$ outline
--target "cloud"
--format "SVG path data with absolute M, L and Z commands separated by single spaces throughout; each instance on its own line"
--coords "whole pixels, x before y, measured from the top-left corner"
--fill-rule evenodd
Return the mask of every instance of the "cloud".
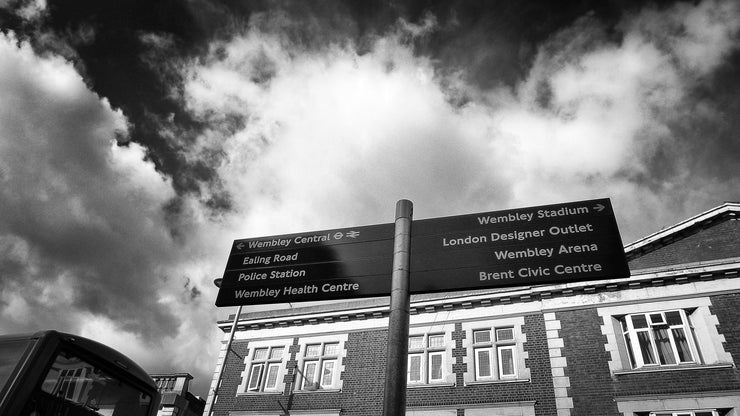
M 28 21 L 35 20 L 43 16 L 47 9 L 47 4 L 46 0 L 29 0 L 13 2 L 10 0 L 5 1 L 0 1 L 0 7 L 6 7 L 12 3 L 16 3 L 14 5 L 17 9 L 16 14 L 20 17 Z
M 689 182 L 695 190 L 704 179 L 687 173 L 686 144 L 697 139 L 683 136 L 677 127 L 686 119 L 711 118 L 719 111 L 706 102 L 698 114 L 692 94 L 735 51 L 738 11 L 732 2 L 712 1 L 692 6 L 683 3 L 666 10 L 647 9 L 624 20 L 616 37 L 592 16 L 585 16 L 541 45 L 528 75 L 513 93 L 500 89 L 482 91 L 467 83 L 463 74 L 438 71 L 433 60 L 416 54 L 410 38 L 433 31 L 437 21 L 430 16 L 418 27 L 402 22 L 384 36 L 377 36 L 369 48 L 361 50 L 350 44 L 331 44 L 319 49 L 306 49 L 281 34 L 250 28 L 213 47 L 205 63 L 191 66 L 185 90 L 190 111 L 219 125 L 229 121 L 228 115 L 242 117 L 243 125 L 238 130 L 217 128 L 203 135 L 193 154 L 207 150 L 225 155 L 218 170 L 239 214 L 234 237 L 354 224 L 358 221 L 387 221 L 396 198 L 415 200 L 419 216 L 431 216 L 611 196 L 625 213 L 622 223 L 629 240 L 642 236 L 647 225 L 668 222 L 710 207 L 730 193 L 731 186 L 715 186 L 717 194 L 681 188 Z M 660 213 L 678 202 L 679 210 Z M 457 105 L 460 96 L 471 98 Z M 642 221 L 634 216 L 643 211 Z
M 174 230 L 165 208 L 175 196 L 170 179 L 160 174 L 146 158 L 144 147 L 128 141 L 128 119 L 90 90 L 71 64 L 62 58 L 54 56 L 38 57 L 27 43 L 18 41 L 11 33 L 0 37 L 0 111 L 0 213 L 0 327 L 5 333 L 50 328 L 86 335 L 132 352 L 138 360 L 155 368 L 174 369 L 176 360 L 197 361 L 198 354 L 160 359 L 150 351 L 164 351 L 174 343 L 186 344 L 196 334 L 206 337 L 202 342 L 209 342 L 214 318 L 192 323 L 178 315 L 200 311 L 206 317 L 213 313 L 210 302 L 203 302 L 199 294 L 204 283 L 211 285 L 211 272 L 200 270 L 202 259 L 192 260 L 194 247 L 173 238 Z
M 538 45 L 530 68 L 513 88 L 478 82 L 484 74 L 441 68 L 429 40 L 420 49 L 418 39 L 461 28 L 441 25 L 433 14 L 424 15 L 419 24 L 400 20 L 382 30 L 360 31 L 361 24 L 339 18 L 342 13 L 323 9 L 303 21 L 296 10 L 252 14 L 252 20 L 213 40 L 203 57 L 166 60 L 177 37 L 140 31 L 136 40 L 149 51 L 136 58 L 151 66 L 161 65 L 173 100 L 180 100 L 189 125 L 178 125 L 177 117 L 158 114 L 154 123 L 172 151 L 190 168 L 187 187 L 172 185 L 184 179 L 176 172 L 164 174 L 146 156 L 152 151 L 133 133 L 135 121 L 91 90 L 72 62 L 50 52 L 41 55 L 11 34 L 0 35 L 0 221 L 0 326 L 6 332 L 51 326 L 99 339 L 125 351 L 151 371 L 191 371 L 200 385 L 209 383 L 220 337 L 213 324 L 218 314 L 212 280 L 222 271 L 232 239 L 392 221 L 396 199 L 413 199 L 416 219 L 611 196 L 626 242 L 738 196 L 735 166 L 740 150 L 736 140 L 737 83 L 726 63 L 736 56 L 740 13 L 735 2 L 709 1 L 645 10 L 626 17 L 615 30 L 589 14 Z M 42 43 L 68 45 L 64 56 L 75 57 L 74 48 L 99 39 L 95 31 L 84 25 L 67 39 L 45 38 Z M 470 50 L 498 48 L 479 36 L 459 38 L 478 40 Z M 199 177 L 197 166 L 209 172 Z
M 719 93 L 725 86 L 715 83 L 714 74 L 722 69 L 728 57 L 737 53 L 740 10 L 736 2 L 707 1 L 694 6 L 680 3 L 667 10 L 647 9 L 621 24 L 622 31 L 620 39 L 609 39 L 603 27 L 589 18 L 582 19 L 577 25 L 554 36 L 541 48 L 529 77 L 520 90 L 520 106 L 502 118 L 519 149 L 523 149 L 527 155 L 519 166 L 523 168 L 521 185 L 524 193 L 540 189 L 543 176 L 557 178 L 550 188 L 563 195 L 587 193 L 596 187 L 617 200 L 617 210 L 623 212 L 623 227 L 630 240 L 643 235 L 656 224 L 667 225 L 737 196 L 737 179 L 728 176 L 714 183 L 715 176 L 707 176 L 696 166 L 708 166 L 733 157 L 731 152 L 724 156 L 712 152 L 714 158 L 699 160 L 695 149 L 703 147 L 733 149 L 733 134 L 718 125 L 735 110 L 719 106 L 710 96 L 698 100 L 697 91 Z M 540 130 L 532 133 L 531 126 Z

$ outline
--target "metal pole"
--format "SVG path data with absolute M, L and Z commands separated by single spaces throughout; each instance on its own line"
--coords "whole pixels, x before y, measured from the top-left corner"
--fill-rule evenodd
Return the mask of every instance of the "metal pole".
M 405 416 L 406 399 L 408 347 L 410 294 L 409 289 L 410 239 L 413 205 L 410 200 L 399 200 L 396 205 L 396 211 L 392 283 L 390 302 L 389 329 L 388 336 L 383 416 Z
M 227 359 L 237 327 L 238 321 L 242 312 L 242 305 L 239 305 L 237 310 L 226 346 L 224 357 L 218 372 L 215 385 L 213 388 L 203 414 L 205 416 L 211 416 L 213 404 L 215 403 L 219 393 L 219 389 Z M 213 282 L 220 288 L 220 278 Z

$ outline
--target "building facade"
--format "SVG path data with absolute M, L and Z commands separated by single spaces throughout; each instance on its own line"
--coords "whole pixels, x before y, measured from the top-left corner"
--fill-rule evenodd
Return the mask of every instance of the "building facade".
M 161 397 L 157 416 L 201 416 L 204 410 L 205 402 L 202 398 L 194 395 L 189 391 L 190 381 L 194 378 L 188 373 L 169 373 L 167 374 L 152 374 L 151 376 L 156 384 Z
M 740 204 L 727 203 L 624 247 L 632 274 L 629 278 L 412 296 L 411 306 L 406 401 L 409 416 L 740 416 L 740 374 L 735 361 L 740 359 Z M 371 416 L 382 415 L 388 317 L 388 299 L 369 299 L 325 305 L 240 315 L 229 353 L 225 352 L 234 318 L 217 323 L 225 334 L 216 375 L 223 363 L 223 376 L 216 396 L 215 375 L 206 407 L 215 416 L 263 416 L 295 415 Z

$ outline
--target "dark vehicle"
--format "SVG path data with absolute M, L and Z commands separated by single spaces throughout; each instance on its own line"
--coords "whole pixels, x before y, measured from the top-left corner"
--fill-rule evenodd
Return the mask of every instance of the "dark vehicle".
M 150 376 L 135 363 L 120 353 L 100 343 L 81 337 L 54 331 L 42 331 L 33 334 L 0 336 L 0 416 L 154 416 L 158 411 L 159 396 L 156 386 Z

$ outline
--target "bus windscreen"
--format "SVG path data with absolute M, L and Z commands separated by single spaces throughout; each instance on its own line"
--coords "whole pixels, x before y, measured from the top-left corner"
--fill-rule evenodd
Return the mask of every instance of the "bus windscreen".
M 23 354 L 29 346 L 31 342 L 27 339 L 12 339 L 0 341 L 0 391 L 3 391 L 12 373 L 16 367 Z
M 69 353 L 61 351 L 49 369 L 31 401 L 33 408 L 28 410 L 28 414 L 67 414 L 71 411 L 75 414 L 97 416 L 147 416 L 152 405 L 152 397 L 92 364 Z

